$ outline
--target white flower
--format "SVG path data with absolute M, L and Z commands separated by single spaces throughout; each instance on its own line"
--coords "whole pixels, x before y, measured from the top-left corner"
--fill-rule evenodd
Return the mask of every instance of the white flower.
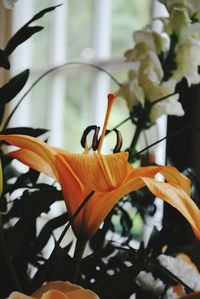
M 174 292 L 173 288 L 170 287 L 167 291 L 164 297 L 164 299 L 177 299 L 181 297 L 179 296 L 178 295 L 178 294 Z
M 5 8 L 10 9 L 12 9 L 14 6 L 15 2 L 17 2 L 17 0 L 3 0 L 3 4 Z
M 198 67 L 200 64 L 200 54 L 199 56 L 200 48 L 200 23 L 194 23 L 187 26 L 182 30 L 179 38 L 179 42 L 176 56 L 177 68 L 174 72 L 173 74 L 173 78 L 178 81 L 183 77 L 187 79 L 189 87 L 192 84 L 196 84 L 200 83 L 200 76 L 198 72 Z
M 152 292 L 157 295 L 161 295 L 164 290 L 165 286 L 161 280 L 159 279 L 155 279 L 151 273 L 148 273 L 144 271 L 141 271 L 138 275 L 136 279 L 136 283 L 144 290 L 151 292 Z
M 191 265 L 185 262 L 182 258 L 178 257 L 175 258 L 173 257 L 162 254 L 162 255 L 159 256 L 158 259 L 161 265 L 171 272 L 180 279 L 184 282 L 192 289 L 195 291 L 200 291 L 200 274 L 196 271 L 194 269 Z
M 127 61 L 131 61 L 135 62 L 137 60 L 142 61 L 145 57 L 145 56 L 149 54 L 149 52 L 156 52 L 154 53 L 159 54 L 162 52 L 166 52 L 169 48 L 169 38 L 167 34 L 163 32 L 161 33 L 153 32 L 148 29 L 144 30 L 140 30 L 135 32 L 133 37 L 134 39 L 135 45 L 133 49 L 130 49 L 125 52 L 124 56 L 126 57 Z
M 152 102 L 170 94 L 174 93 L 175 87 L 177 82 L 175 79 L 171 79 L 167 81 L 163 81 L 164 73 L 159 59 L 155 52 L 149 52 L 149 53 L 143 60 L 140 65 L 138 76 L 139 76 L 139 85 L 143 88 L 145 96 L 145 99 L 149 100 Z
M 126 83 L 122 84 L 117 94 L 125 99 L 126 99 L 129 110 L 132 111 L 133 107 L 140 103 L 143 104 L 144 104 L 145 97 L 143 89 L 139 86 L 138 81 L 138 76 L 137 71 L 131 70 L 129 73 L 129 79 Z
M 133 49 L 126 51 L 125 56 L 127 61 L 133 62 L 134 70 L 130 71 L 128 81 L 121 85 L 118 95 L 122 96 L 127 102 L 130 111 L 132 111 L 136 105 L 140 104 L 144 107 L 146 101 L 154 102 L 159 99 L 168 96 L 168 98 L 155 104 L 152 109 L 150 118 L 153 123 L 160 115 L 164 114 L 180 116 L 184 115 L 183 109 L 177 95 L 169 96 L 174 94 L 177 83 L 185 77 L 189 85 L 200 83 L 200 75 L 198 71 L 200 64 L 200 22 L 196 21 L 195 9 L 199 10 L 200 17 L 200 0 L 196 1 L 182 0 L 165 0 L 161 1 L 167 8 L 169 12 L 169 17 L 161 19 L 163 22 L 162 32 L 157 32 L 151 31 L 150 27 L 146 27 L 144 30 L 140 30 L 134 33 L 134 39 L 135 45 Z
M 138 64 L 134 64 L 134 69 L 129 72 L 129 77 L 126 83 L 122 84 L 118 92 L 118 95 L 124 98 L 127 102 L 128 107 L 131 112 L 137 104 L 141 103 L 143 107 L 146 100 L 153 102 L 159 99 L 169 95 L 168 98 L 155 104 L 152 109 L 150 116 L 151 121 L 154 123 L 157 118 L 164 114 L 174 115 L 178 116 L 182 116 L 184 113 L 183 109 L 181 105 L 178 101 L 179 95 L 169 96 L 174 93 L 177 81 L 175 79 L 171 79 L 167 81 L 163 81 L 164 73 L 158 57 L 155 52 L 149 51 L 146 55 Z
M 174 8 L 180 7 L 184 7 L 190 10 L 191 14 L 196 12 L 196 11 L 200 10 L 200 1 L 198 0 L 159 0 L 159 2 L 163 3 L 166 7 L 170 14 Z
M 178 100 L 179 98 L 179 94 L 174 94 L 176 95 L 170 96 L 164 100 L 161 101 L 155 104 L 152 109 L 150 116 L 152 122 L 154 123 L 156 119 L 160 117 L 162 115 L 171 115 L 182 116 L 184 115 L 184 111 L 181 104 Z

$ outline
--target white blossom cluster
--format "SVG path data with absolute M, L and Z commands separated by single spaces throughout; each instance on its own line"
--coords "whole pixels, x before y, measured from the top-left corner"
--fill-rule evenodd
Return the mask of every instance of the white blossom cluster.
M 171 95 L 166 99 L 155 104 L 152 108 L 150 118 L 153 123 L 159 116 L 164 114 L 182 116 L 184 112 L 179 100 L 179 94 L 174 94 L 177 83 L 184 78 L 187 80 L 189 86 L 200 83 L 200 76 L 198 73 L 198 67 L 200 64 L 200 0 L 160 0 L 161 3 L 164 4 L 168 12 L 168 17 L 158 18 L 162 24 L 162 29 L 158 31 L 153 30 L 149 25 L 143 30 L 135 32 L 133 36 L 134 42 L 134 47 L 125 52 L 125 59 L 133 65 L 128 74 L 128 80 L 121 87 L 118 92 L 118 95 L 124 98 L 127 103 L 131 112 L 137 104 L 144 105 L 146 101 L 154 102 L 159 99 L 166 96 Z
M 145 271 L 141 271 L 137 277 L 136 279 L 136 283 L 144 290 L 147 291 L 152 292 L 157 295 L 159 296 L 163 293 L 165 286 L 165 284 L 159 279 L 155 279 L 153 275 L 152 274 Z
M 176 257 L 176 258 L 162 254 L 158 258 L 160 264 L 165 268 L 171 272 L 185 283 L 192 289 L 195 291 L 200 291 L 200 274 L 195 270 L 194 269 L 192 265 L 187 263 L 180 257 Z
M 159 264 L 168 270 L 176 276 L 193 290 L 196 291 L 200 291 L 200 275 L 198 271 L 190 264 L 186 262 L 180 257 L 176 257 L 168 256 L 163 254 L 158 257 Z M 164 291 L 166 286 L 163 281 L 159 279 L 155 279 L 153 275 L 142 270 L 136 278 L 136 283 L 144 290 L 152 293 L 159 297 Z M 164 299 L 175 299 L 179 298 L 184 294 L 177 294 L 173 288 L 170 286 L 165 294 Z

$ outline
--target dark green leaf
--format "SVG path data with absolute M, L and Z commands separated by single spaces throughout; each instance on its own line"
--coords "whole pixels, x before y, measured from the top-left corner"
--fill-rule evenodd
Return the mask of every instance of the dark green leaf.
M 58 190 L 54 187 L 49 185 L 43 184 L 38 185 L 37 183 L 37 185 L 33 187 L 33 190 L 30 188 L 24 192 L 22 196 L 20 198 L 16 198 L 13 202 L 13 206 L 12 207 L 6 215 L 3 215 L 4 217 L 7 221 L 12 218 L 16 217 L 18 218 L 22 218 L 27 217 L 27 210 L 29 214 L 30 212 L 31 218 L 35 218 L 43 212 L 47 212 L 49 210 L 49 206 L 54 202 L 59 200 L 63 200 L 62 192 Z M 20 184 L 20 188 L 25 188 L 25 186 Z M 28 188 L 27 184 L 26 186 L 26 190 Z M 37 200 L 41 201 L 43 202 L 37 202 Z M 36 213 L 38 215 L 32 215 Z M 15 190 L 17 190 L 16 187 Z
M 0 105 L 0 124 L 2 123 L 4 117 L 5 109 L 5 105 L 1 105 L 3 106 Z
M 29 70 L 28 69 L 24 71 L 12 78 L 11 79 L 10 81 L 0 88 L 0 104 L 3 105 L 4 105 L 14 98 L 21 90 L 24 86 L 28 78 L 29 74 Z
M 33 137 L 37 137 L 42 135 L 43 134 L 47 133 L 49 131 L 46 129 L 39 128 L 23 127 L 14 127 L 12 128 L 8 128 L 1 131 L 1 134 L 17 134 L 28 135 Z
M 68 252 L 72 245 L 72 241 L 64 248 L 59 247 L 61 246 L 57 246 L 53 251 L 51 255 L 44 265 L 43 264 L 35 275 L 33 279 L 33 287 L 32 291 L 33 291 L 39 288 L 43 283 L 47 281 L 58 280 L 68 280 L 71 274 L 70 271 L 72 268 L 72 259 L 68 254 Z
M 43 212 L 48 212 L 51 204 L 52 204 L 56 201 L 56 197 L 61 194 L 55 189 L 46 187 L 48 188 L 41 189 L 37 191 L 31 192 L 25 191 L 21 199 L 19 201 L 15 200 L 15 210 L 20 218 L 11 231 L 7 239 L 8 243 L 8 247 L 13 257 L 17 255 L 20 250 L 24 245 L 24 241 L 25 242 L 29 236 L 27 232 L 29 227 L 35 223 L 37 217 Z M 18 202 L 18 206 L 16 206 L 17 201 Z
M 34 34 L 42 30 L 44 28 L 41 26 L 36 26 L 32 27 L 24 27 L 15 34 L 9 41 L 5 49 L 5 51 L 8 57 L 13 51 L 14 51 L 17 46 L 21 44 L 28 39 Z
M 57 4 L 59 5 L 52 6 L 42 10 L 34 16 L 31 20 L 27 22 L 25 26 L 26 26 L 42 17 L 44 16 L 42 15 L 46 15 L 45 14 L 54 10 L 58 7 L 62 5 L 63 4 Z
M 15 49 L 15 48 L 32 36 L 34 33 L 38 32 L 44 28 L 40 26 L 36 26 L 30 27 L 28 25 L 36 20 L 40 18 L 45 14 L 53 10 L 60 5 L 56 5 L 45 9 L 36 14 L 33 18 L 26 23 L 22 28 L 18 30 L 15 34 L 8 42 L 6 46 L 5 51 L 8 57 Z
M 17 172 L 16 168 L 15 168 L 10 165 L 9 164 L 6 168 L 6 172 L 8 172 L 4 174 L 5 179 L 13 178 L 17 178 L 18 179 L 14 183 L 8 184 L 10 183 L 5 184 L 4 182 L 4 189 L 3 187 L 4 193 L 4 194 L 9 193 L 11 193 L 16 190 L 21 188 L 25 188 L 35 186 L 37 189 L 36 183 L 39 177 L 40 173 L 32 169 L 31 169 L 27 172 L 23 174 Z M 9 212 L 7 216 L 8 218 L 9 216 Z
M 36 240 L 35 241 L 33 248 L 33 251 L 37 253 L 41 251 L 49 240 L 52 235 L 52 232 L 59 227 L 65 224 L 66 224 L 69 219 L 69 216 L 67 212 L 66 212 L 54 218 L 47 222 L 47 224 L 43 227 Z
M 127 236 L 129 235 L 127 234 L 130 234 L 132 227 L 133 223 L 132 225 L 132 220 L 129 214 L 125 209 L 121 208 L 120 209 L 122 214 L 120 218 L 120 222 L 122 226 L 122 235 Z
M 120 272 L 113 275 L 109 278 L 98 283 L 93 289 L 100 297 L 105 299 L 112 298 L 122 298 L 122 297 L 126 298 L 125 294 L 125 290 L 127 292 L 132 288 L 134 279 L 139 273 L 142 269 L 144 265 L 144 258 L 140 257 L 142 258 L 138 258 L 134 265 L 120 271 Z
M 4 67 L 3 68 L 8 70 L 9 68 L 10 70 L 10 64 L 7 56 L 4 50 L 0 49 L 0 67 Z

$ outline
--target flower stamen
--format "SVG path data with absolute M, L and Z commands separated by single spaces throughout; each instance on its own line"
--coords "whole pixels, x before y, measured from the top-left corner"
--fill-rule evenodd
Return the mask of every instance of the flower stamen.
M 101 127 L 96 127 L 95 131 L 94 132 L 92 143 L 92 147 L 93 151 L 96 151 L 98 147 L 99 141 L 99 137 L 98 139 L 100 128 Z
M 120 152 L 122 145 L 122 136 L 119 130 L 115 129 L 114 130 L 115 134 L 116 132 L 117 140 L 116 145 L 114 149 L 113 148 L 113 153 L 115 153 Z
M 96 138 L 97 140 L 97 145 L 98 143 L 98 136 L 99 130 L 100 128 L 95 125 L 90 125 L 92 126 L 88 126 L 84 131 L 80 141 L 81 145 L 84 149 L 84 152 L 87 153 L 88 153 L 89 149 L 87 142 L 87 137 L 89 133 L 93 130 L 95 131 L 94 134 L 92 145 L 93 148 L 93 142 L 95 146 L 95 144 Z
M 102 152 L 101 151 L 102 146 L 104 138 L 106 134 L 106 130 L 108 123 L 109 118 L 112 106 L 113 103 L 116 97 L 114 94 L 108 94 L 108 104 L 105 118 L 102 132 L 99 143 L 98 148 L 98 153 Z

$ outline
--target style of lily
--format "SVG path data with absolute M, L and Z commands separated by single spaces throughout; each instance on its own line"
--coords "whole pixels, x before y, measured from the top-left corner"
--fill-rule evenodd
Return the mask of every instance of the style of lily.
M 200 238 L 200 212 L 198 208 L 190 197 L 190 181 L 175 168 L 170 166 L 153 166 L 134 168 L 128 161 L 128 152 L 116 152 L 120 150 L 120 138 L 119 138 L 113 154 L 105 155 L 101 153 L 103 141 L 106 134 L 106 130 L 111 110 L 115 96 L 109 93 L 107 111 L 101 135 L 98 139 L 99 127 L 90 127 L 83 133 L 82 142 L 85 151 L 81 154 L 75 154 L 53 148 L 39 139 L 24 135 L 13 134 L 7 135 L 0 135 L 0 140 L 5 141 L 10 144 L 21 148 L 7 155 L 16 158 L 30 167 L 51 177 L 52 177 L 60 183 L 69 215 L 72 217 L 78 208 L 89 195 L 90 198 L 77 215 L 72 224 L 72 227 L 77 239 L 87 241 L 92 237 L 111 210 L 121 198 L 130 192 L 135 191 L 145 186 L 156 196 L 167 202 L 178 210 L 189 222 L 197 238 Z M 87 134 L 91 129 L 95 130 L 92 146 L 93 152 L 88 148 L 87 141 Z M 161 182 L 154 179 L 154 177 L 158 172 L 162 174 L 167 182 Z

